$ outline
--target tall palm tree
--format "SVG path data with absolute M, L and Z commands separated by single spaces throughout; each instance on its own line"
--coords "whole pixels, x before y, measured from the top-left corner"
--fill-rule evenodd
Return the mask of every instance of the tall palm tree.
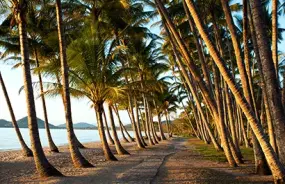
M 70 95 L 69 86 L 68 71 L 68 67 L 66 55 L 66 48 L 63 27 L 62 19 L 61 0 L 56 0 L 56 10 L 57 24 L 58 32 L 60 60 L 61 66 L 62 83 L 63 93 L 63 97 L 65 112 L 66 126 L 68 135 L 69 147 L 69 148 L 71 155 L 72 160 L 75 167 L 92 167 L 92 163 L 91 165 L 82 155 L 79 150 L 79 149 L 76 144 L 77 143 L 75 139 L 73 127 L 72 116 L 71 106 Z
M 95 33 L 101 36 L 96 36 L 91 40 L 86 41 L 86 38 L 94 36 L 94 33 L 87 28 L 82 36 L 71 43 L 68 49 L 68 57 L 70 68 L 69 72 L 70 74 L 71 85 L 72 95 L 79 97 L 87 97 L 91 102 L 96 113 L 98 128 L 103 149 L 106 160 L 117 160 L 111 151 L 108 145 L 104 129 L 103 122 L 103 103 L 107 100 L 111 102 L 116 100 L 116 98 L 122 94 L 124 90 L 121 88 L 119 79 L 120 77 L 120 71 L 115 72 L 113 67 L 116 62 L 113 58 L 115 58 L 116 49 L 112 43 L 109 48 L 108 45 L 111 36 L 106 33 Z M 105 50 L 108 50 L 108 53 L 104 53 Z M 118 143 L 117 139 L 114 144 Z
M 189 0 L 186 0 L 187 5 L 195 23 L 198 30 L 200 34 L 208 48 L 211 55 L 219 69 L 221 74 L 231 90 L 235 98 L 237 103 L 238 103 L 250 124 L 251 127 L 258 140 L 265 155 L 266 159 L 269 164 L 271 170 L 275 180 L 278 181 L 284 181 L 285 172 L 283 167 L 277 158 L 277 156 L 266 138 L 260 123 L 258 121 L 251 110 L 249 109 L 248 104 L 243 98 L 243 97 L 235 85 L 233 80 L 225 66 L 223 61 L 213 44 L 210 40 L 199 17 L 193 1 Z
M 27 30 L 29 33 L 28 40 L 30 47 L 30 54 L 33 58 L 30 62 L 31 66 L 35 66 L 35 64 L 37 68 L 39 65 L 40 50 L 44 50 L 45 54 L 47 55 L 51 54 L 51 49 L 44 43 L 41 35 L 47 30 L 40 30 L 46 22 L 46 19 L 41 18 L 42 14 L 46 11 L 44 7 L 36 10 L 35 6 L 39 5 L 35 2 L 29 4 L 27 16 Z M 20 59 L 21 58 L 17 57 L 20 53 L 18 41 L 19 41 L 19 36 L 13 34 L 13 31 L 7 28 L 2 30 L 6 31 L 1 35 L 2 39 L 1 45 L 6 49 L 2 55 L 3 59 L 5 57 L 4 61 L 8 61 L 12 60 L 17 63 L 12 68 L 16 68 L 20 67 Z M 51 152 L 58 152 L 58 149 L 54 143 L 50 132 L 46 106 L 44 96 L 41 96 L 44 114 L 44 123 L 47 135 L 49 145 Z M 12 16 L 8 15 L 7 19 L 2 23 L 1 27 L 8 27 L 7 23 L 12 21 Z M 43 89 L 42 80 L 41 74 L 39 73 L 40 92 L 43 93 Z M 16 56 L 11 56 L 12 53 Z M 47 27 L 44 28 L 48 29 Z
M 29 49 L 27 36 L 26 21 L 26 15 L 29 2 L 25 0 L 19 1 L 15 0 L 11 0 L 9 5 L 11 6 L 11 10 L 13 13 L 13 18 L 16 22 L 18 27 L 19 33 L 20 38 L 19 39 L 21 53 L 23 73 L 24 87 L 27 107 L 28 121 L 28 125 L 30 132 L 31 145 L 35 163 L 39 175 L 44 177 L 51 176 L 63 176 L 60 172 L 49 163 L 43 151 L 39 136 L 35 106 L 30 69 L 29 56 Z
M 161 15 L 165 20 L 165 29 L 168 34 L 171 41 L 173 44 L 174 48 L 177 42 L 178 47 L 179 46 L 181 53 L 186 61 L 187 68 L 190 70 L 194 80 L 196 81 L 203 95 L 202 95 L 213 114 L 215 122 L 217 127 L 219 127 L 219 133 L 221 137 L 222 143 L 224 147 L 225 154 L 230 165 L 234 167 L 236 166 L 236 164 L 232 155 L 227 138 L 227 131 L 224 123 L 220 119 L 223 117 L 219 117 L 217 106 L 216 102 L 212 99 L 207 87 L 206 87 L 204 82 L 200 75 L 198 74 L 198 70 L 196 66 L 191 59 L 186 47 L 175 28 L 172 21 L 170 19 L 163 5 L 160 1 L 156 1 L 156 4 Z M 192 85 L 191 84 L 190 80 L 187 79 L 188 74 L 182 63 L 178 62 L 179 67 L 180 67 L 185 78 L 188 86 Z M 173 39 L 171 34 L 169 32 L 173 33 Z
M 273 123 L 276 136 L 276 140 L 278 148 L 278 155 L 280 159 L 283 164 L 285 163 L 285 144 L 283 140 L 285 139 L 285 115 L 284 110 L 282 104 L 281 96 L 279 88 L 278 80 L 276 76 L 276 72 L 269 44 L 269 41 L 265 31 L 263 23 L 263 18 L 259 17 L 262 13 L 262 6 L 260 2 L 250 1 L 254 27 L 255 29 L 259 51 L 264 78 L 264 88 L 267 95 L 268 103 L 269 101 L 269 106 L 271 110 Z

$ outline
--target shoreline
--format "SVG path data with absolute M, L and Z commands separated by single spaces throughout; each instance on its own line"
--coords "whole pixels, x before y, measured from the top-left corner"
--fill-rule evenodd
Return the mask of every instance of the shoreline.
M 16 148 L 14 149 L 0 149 L 0 153 L 5 152 L 11 152 L 15 151 L 18 152 L 23 150 L 20 148 Z M 96 143 L 94 144 L 99 144 L 100 142 L 100 140 L 96 141 L 90 141 L 86 142 L 80 141 L 81 143 L 85 145 L 86 143 L 86 145 L 89 144 Z M 62 144 L 56 145 L 58 148 L 63 147 L 67 147 L 68 145 L 68 143 L 66 143 Z M 45 151 L 49 151 L 49 146 L 44 146 L 43 149 Z M 28 145 L 28 146 L 31 150 L 31 146 Z
M 39 178 L 37 174 L 34 162 L 33 157 L 27 157 L 23 156 L 21 150 L 14 150 L 10 151 L 4 151 L 0 152 L 0 183 L 39 183 L 46 178 Z M 48 147 L 44 147 L 44 151 L 46 156 L 48 160 L 53 166 L 57 168 L 66 176 L 83 175 L 91 169 L 75 168 L 74 169 L 71 159 L 68 145 L 57 146 L 60 152 L 56 153 L 50 152 Z M 102 148 L 100 142 L 88 142 L 83 144 L 87 149 L 80 149 L 80 151 L 85 158 L 92 164 L 96 166 L 95 169 L 102 165 L 102 164 L 106 165 L 113 164 L 112 162 L 106 162 Z M 129 151 L 137 150 L 135 142 L 125 143 L 122 140 L 122 146 Z M 125 155 L 116 155 L 115 145 L 109 145 L 112 151 L 119 160 L 125 157 Z M 43 182 L 46 183 L 46 181 Z

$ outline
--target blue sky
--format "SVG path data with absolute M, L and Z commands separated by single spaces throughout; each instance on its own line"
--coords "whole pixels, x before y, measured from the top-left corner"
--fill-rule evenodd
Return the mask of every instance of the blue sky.
M 20 88 L 23 84 L 22 77 L 22 68 L 11 70 L 11 66 L 7 65 L 0 64 L 0 69 L 7 88 L 16 117 L 18 119 L 26 116 L 26 105 L 23 91 L 19 96 L 18 92 Z M 72 99 L 72 111 L 73 119 L 74 123 L 79 122 L 86 122 L 95 124 L 96 123 L 94 110 L 90 108 L 90 105 L 87 100 L 83 99 L 78 100 L 76 99 Z M 46 98 L 47 104 L 48 115 L 50 123 L 55 124 L 55 125 L 65 123 L 64 111 L 61 99 L 58 97 L 54 98 Z M 0 119 L 11 120 L 9 113 L 2 91 L 0 93 Z M 43 120 L 43 116 L 42 105 L 40 99 L 35 99 L 36 104 L 37 116 Z M 130 121 L 128 116 L 126 112 L 121 112 L 122 119 L 124 123 L 129 123 Z M 285 40 L 278 44 L 280 51 L 285 52 Z M 279 18 L 279 23 L 281 27 L 285 27 L 285 17 L 283 16 Z M 159 33 L 159 28 L 152 28 L 152 32 Z M 33 81 L 38 81 L 37 77 L 33 77 Z M 39 95 L 35 90 L 35 96 Z M 283 32 L 283 36 L 285 39 L 285 35 Z

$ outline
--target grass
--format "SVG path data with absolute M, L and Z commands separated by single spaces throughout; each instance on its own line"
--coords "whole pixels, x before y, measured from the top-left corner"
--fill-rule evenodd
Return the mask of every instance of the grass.
M 189 145 L 194 146 L 195 150 L 199 153 L 205 157 L 205 159 L 206 159 L 219 162 L 227 162 L 227 160 L 225 156 L 223 151 L 217 151 L 212 144 L 206 144 L 202 141 L 197 139 L 190 139 L 189 141 Z M 250 148 L 241 147 L 241 151 L 244 158 L 242 159 L 253 161 L 254 159 L 253 152 L 254 151 Z

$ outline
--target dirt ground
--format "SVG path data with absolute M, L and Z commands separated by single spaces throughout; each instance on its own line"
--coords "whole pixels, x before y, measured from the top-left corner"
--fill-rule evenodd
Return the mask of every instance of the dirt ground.
M 216 184 L 228 183 L 232 184 L 237 183 L 272 183 L 272 176 L 259 176 L 254 174 L 254 165 L 248 162 L 236 168 L 230 168 L 227 163 L 221 163 L 207 159 L 195 151 L 195 147 L 191 145 L 191 141 L 196 141 L 195 139 L 173 138 L 174 139 L 162 142 L 158 145 L 149 147 L 146 149 L 137 149 L 135 143 L 124 143 L 123 146 L 132 154 L 127 156 L 116 155 L 119 161 L 105 161 L 102 150 L 100 148 L 100 144 L 96 143 L 89 143 L 84 145 L 89 148 L 80 150 L 86 158 L 96 167 L 92 168 L 73 168 L 68 150 L 66 146 L 59 147 L 60 153 L 51 153 L 45 150 L 48 160 L 66 176 L 64 177 L 38 178 L 35 172 L 35 167 L 32 158 L 28 158 L 22 157 L 20 151 L 16 151 L 0 152 L 0 183 L 65 183 L 69 184 L 76 183 L 126 183 L 130 184 L 165 183 L 178 183 L 176 184 L 191 183 L 198 184 L 205 183 Z M 115 153 L 114 146 L 111 146 L 112 149 Z

